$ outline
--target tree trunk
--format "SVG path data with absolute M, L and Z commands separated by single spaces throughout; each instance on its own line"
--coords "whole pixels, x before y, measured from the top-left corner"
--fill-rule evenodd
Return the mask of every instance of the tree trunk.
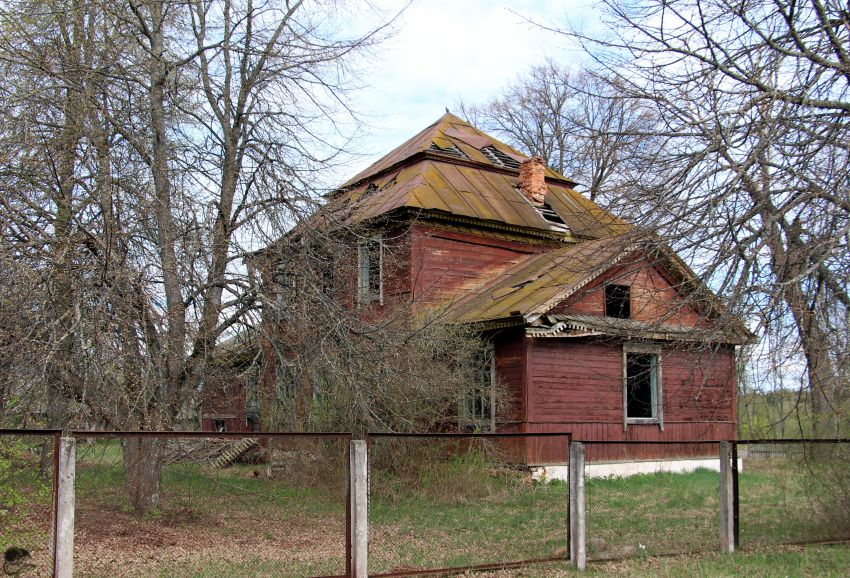
M 161 476 L 163 467 L 165 443 L 163 439 L 140 437 L 127 437 L 122 442 L 124 463 L 125 485 L 128 498 L 133 509 L 137 513 L 142 514 L 159 509 L 161 501 Z

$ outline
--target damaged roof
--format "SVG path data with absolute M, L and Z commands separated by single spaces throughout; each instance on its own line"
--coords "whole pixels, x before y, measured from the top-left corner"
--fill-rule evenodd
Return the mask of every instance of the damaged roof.
M 546 208 L 558 216 L 564 225 L 558 226 L 546 218 L 518 189 L 519 164 L 529 158 L 514 149 L 482 132 L 449 112 L 443 117 L 351 179 L 332 195 L 324 216 L 342 225 L 358 224 L 404 209 L 428 212 L 431 216 L 456 217 L 479 220 L 484 224 L 510 226 L 567 239 L 612 237 L 627 232 L 631 226 L 584 197 L 572 188 L 574 182 L 546 167 L 545 176 L 548 193 L 545 199 Z
M 483 132 L 456 116 L 447 112 L 442 117 L 350 179 L 340 189 L 356 186 L 371 177 L 376 177 L 415 156 L 426 153 L 439 154 L 476 163 L 508 169 L 518 169 L 518 164 L 530 158 L 515 149 Z M 548 168 L 545 177 L 563 182 L 566 186 L 572 186 L 576 183 Z
M 448 312 L 448 320 L 458 323 L 483 323 L 513 318 L 522 324 L 535 316 L 543 314 L 636 249 L 624 239 L 614 239 L 603 239 L 575 244 L 529 257 L 493 280 L 470 292 L 455 302 Z
M 738 319 L 729 315 L 719 301 L 672 251 L 652 240 L 635 241 L 627 236 L 582 242 L 528 257 L 510 269 L 464 295 L 448 308 L 446 317 L 449 322 L 478 324 L 491 328 L 514 325 L 530 325 L 529 334 L 540 337 L 586 336 L 592 333 L 661 339 L 687 339 L 738 344 L 747 342 L 752 335 Z M 706 326 L 698 328 L 674 326 L 628 319 L 624 320 L 592 315 L 554 315 L 550 313 L 553 308 L 637 251 L 652 251 L 669 272 L 679 279 L 682 289 L 696 297 L 691 302 L 705 310 Z

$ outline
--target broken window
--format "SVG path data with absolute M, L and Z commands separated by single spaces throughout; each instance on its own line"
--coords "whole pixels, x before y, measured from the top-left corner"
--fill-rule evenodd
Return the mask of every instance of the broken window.
M 627 285 L 610 284 L 605 286 L 605 315 L 608 317 L 627 319 L 631 317 L 630 298 L 630 287 Z
M 380 236 L 362 240 L 358 245 L 358 303 L 363 304 L 374 302 L 382 303 L 382 268 L 383 244 Z
M 493 343 L 488 343 L 476 354 L 474 362 L 474 376 L 473 383 L 461 401 L 459 425 L 463 429 L 468 429 L 480 431 L 495 431 L 494 391 L 495 387 L 495 359 Z
M 634 420 L 638 422 L 645 420 L 651 420 L 656 421 L 660 419 L 660 374 L 659 355 L 655 353 L 639 352 L 625 352 L 625 410 L 627 420 Z

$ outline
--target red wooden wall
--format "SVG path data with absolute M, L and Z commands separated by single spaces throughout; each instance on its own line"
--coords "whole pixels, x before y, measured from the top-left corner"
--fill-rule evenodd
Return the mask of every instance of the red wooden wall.
M 679 346 L 663 345 L 661 354 L 662 376 L 663 430 L 659 424 L 630 424 L 623 430 L 622 341 L 560 338 L 526 338 L 528 363 L 526 376 L 527 400 L 524 432 L 571 432 L 575 440 L 612 440 L 657 441 L 733 439 L 735 435 L 736 397 L 734 350 L 729 346 L 683 349 Z M 645 457 L 703 455 L 707 448 L 696 446 L 614 447 L 590 446 L 587 459 L 623 459 L 626 454 L 634 458 Z M 559 443 L 537 440 L 528 442 L 528 463 L 563 462 L 564 447 Z
M 201 431 L 215 431 L 215 419 L 225 420 L 225 431 L 232 432 L 247 432 L 251 430 L 247 421 L 245 410 L 245 388 L 240 378 L 235 375 L 229 378 L 219 377 L 209 379 L 205 384 L 201 414 Z
M 469 233 L 444 230 L 416 223 L 411 228 L 411 286 L 414 291 L 414 302 L 419 306 L 445 301 L 477 286 L 517 263 L 528 255 L 545 251 L 548 247 L 490 236 L 485 236 Z
M 559 305 L 552 309 L 554 313 L 597 315 L 604 315 L 604 285 L 610 283 L 630 285 L 631 317 L 636 320 L 688 327 L 698 327 L 704 325 L 705 317 L 699 310 L 704 304 L 687 297 L 664 272 L 663 268 L 640 255 L 633 256 L 603 274 Z

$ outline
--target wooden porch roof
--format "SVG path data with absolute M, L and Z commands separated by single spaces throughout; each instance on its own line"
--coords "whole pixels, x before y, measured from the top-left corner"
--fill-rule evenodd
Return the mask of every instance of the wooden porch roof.
M 529 257 L 495 279 L 461 297 L 448 311 L 448 320 L 458 323 L 485 323 L 514 317 L 521 324 L 547 312 L 551 308 L 635 250 L 635 246 L 621 237 L 583 242 Z

